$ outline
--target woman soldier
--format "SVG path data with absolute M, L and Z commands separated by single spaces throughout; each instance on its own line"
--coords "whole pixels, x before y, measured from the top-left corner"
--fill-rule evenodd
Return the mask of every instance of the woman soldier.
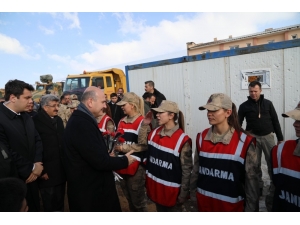
M 196 144 L 198 154 L 195 158 L 195 166 L 198 167 L 197 196 L 198 211 L 212 211 L 216 212 L 225 211 L 254 211 L 258 210 L 259 194 L 259 186 L 257 173 L 258 169 L 258 163 L 257 156 L 255 152 L 255 138 L 245 133 L 240 126 L 238 122 L 237 111 L 235 105 L 228 96 L 222 93 L 211 94 L 206 105 L 199 107 L 200 111 L 207 109 L 207 116 L 209 124 L 212 126 L 197 135 Z
M 163 100 L 160 107 L 151 109 L 157 112 L 156 115 L 159 127 L 154 130 L 152 130 L 148 136 L 148 147 L 146 167 L 146 187 L 148 197 L 156 204 L 157 212 L 178 212 L 182 211 L 182 206 L 186 199 L 189 193 L 189 188 L 191 173 L 193 169 L 192 150 L 192 145 L 190 137 L 184 133 L 184 118 L 176 103 L 171 101 Z
M 144 153 L 147 149 L 147 136 L 150 131 L 150 128 L 148 124 L 143 124 L 144 114 L 144 108 L 143 99 L 137 96 L 134 92 L 125 93 L 121 101 L 115 104 L 120 105 L 126 116 L 119 121 L 118 129 L 123 129 L 124 133 L 123 137 L 126 141 L 124 143 L 116 146 L 114 150 L 119 152 L 118 155 L 120 157 L 124 156 L 128 151 L 134 150 L 134 153 L 130 156 L 133 156 L 137 160 L 125 169 L 115 171 L 123 177 L 120 183 L 122 189 L 128 201 L 130 210 L 135 212 L 138 211 L 147 211 L 147 202 L 144 188 L 145 184 L 145 170 L 142 164 L 144 156 Z

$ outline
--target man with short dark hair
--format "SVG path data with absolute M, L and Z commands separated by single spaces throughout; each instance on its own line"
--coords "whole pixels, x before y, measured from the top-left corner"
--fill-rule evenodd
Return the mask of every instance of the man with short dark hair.
M 107 104 L 109 105 L 112 116 L 112 118 L 115 124 L 116 128 L 118 127 L 119 122 L 125 115 L 123 111 L 120 106 L 119 106 L 115 103 L 119 102 L 118 95 L 116 93 L 112 93 L 111 95 L 110 93 L 110 97 L 111 101 Z
M 36 180 L 43 170 L 42 161 L 42 155 L 43 149 L 41 140 L 39 135 L 35 128 L 32 118 L 26 113 L 32 100 L 32 92 L 34 89 L 31 85 L 19 80 L 9 80 L 5 86 L 5 102 L 0 104 L 0 140 L 11 152 L 14 164 L 16 166 L 19 178 L 26 182 L 28 191 L 26 197 L 30 211 L 40 211 L 38 187 Z
M 124 89 L 123 88 L 119 88 L 117 93 L 119 101 L 123 98 L 124 94 Z
M 262 195 L 263 186 L 264 184 L 262 178 L 261 163 L 262 151 L 264 152 L 266 163 L 267 161 L 268 171 L 270 178 L 272 173 L 271 168 L 271 162 L 270 155 L 271 149 L 275 146 L 274 133 L 275 132 L 279 144 L 283 141 L 283 137 L 280 125 L 277 114 L 273 105 L 271 101 L 264 98 L 264 95 L 262 94 L 261 83 L 258 81 L 254 81 L 249 84 L 249 93 L 248 100 L 241 104 L 238 111 L 239 121 L 241 127 L 245 117 L 247 123 L 246 127 L 246 131 L 250 132 L 256 139 L 256 148 L 258 159 L 259 165 L 260 193 Z M 269 212 L 271 210 L 272 200 L 267 198 L 266 199 L 266 205 Z M 271 181 L 269 192 L 274 192 L 274 187 Z
M 38 113 L 33 119 L 36 129 L 39 133 L 42 141 L 43 147 L 43 164 L 44 168 L 43 173 L 41 177 L 38 181 L 38 183 L 43 203 L 43 207 L 45 212 L 64 211 L 64 198 L 65 192 L 66 178 L 62 160 L 63 156 L 62 147 L 62 143 L 64 128 L 62 119 L 58 116 L 59 100 L 55 95 L 50 94 L 42 96 L 40 104 L 41 104 L 41 108 Z
M 31 117 L 34 117 L 37 113 L 34 109 L 34 103 L 33 98 L 31 103 L 29 103 L 30 105 L 27 112 Z
M 22 180 L 17 178 L 10 177 L 8 178 L 4 178 L 0 179 L 0 212 L 27 212 L 28 210 L 27 202 L 25 198 L 27 190 L 26 184 Z
M 105 142 L 97 123 L 96 118 L 103 115 L 103 108 L 106 108 L 106 102 L 103 90 L 93 86 L 86 89 L 81 98 L 81 102 L 68 121 L 64 134 L 64 149 L 65 164 L 68 186 L 68 198 L 70 211 L 80 212 L 83 211 L 92 212 L 96 211 L 99 212 L 103 211 L 110 212 L 121 211 L 120 205 L 115 185 L 113 170 L 124 169 L 136 160 L 130 155 L 133 151 L 126 154 L 126 157 L 113 157 L 109 156 Z
M 165 96 L 154 87 L 154 82 L 150 80 L 145 82 L 145 90 L 146 92 L 154 94 L 155 98 L 156 96 L 155 103 L 154 102 L 153 107 L 158 107 L 164 99 L 165 100 L 166 100 Z M 147 93 L 144 93 L 143 98 L 145 99 L 144 95 Z
M 143 95 L 144 103 L 144 111 L 145 115 L 150 111 L 152 107 L 155 103 L 156 98 L 154 94 L 152 93 L 147 92 Z M 151 127 L 151 129 L 153 129 L 157 127 L 158 125 L 156 120 L 152 114 Z

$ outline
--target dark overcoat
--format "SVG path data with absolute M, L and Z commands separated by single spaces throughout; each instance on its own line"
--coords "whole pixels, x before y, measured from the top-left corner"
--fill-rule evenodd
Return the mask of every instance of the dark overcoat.
M 72 114 L 67 124 L 64 135 L 64 148 L 65 164 L 68 188 L 67 188 L 70 211 L 103 211 L 112 212 L 121 211 L 120 205 L 115 185 L 114 176 L 112 171 L 128 167 L 128 162 L 127 157 L 110 157 L 109 155 L 102 135 L 95 120 L 91 116 L 84 112 L 77 110 L 75 110 Z
M 18 177 L 25 181 L 28 178 L 32 171 L 34 162 L 42 162 L 42 153 L 43 149 L 41 140 L 39 135 L 35 128 L 32 118 L 25 112 L 21 112 L 19 116 L 1 103 L 0 102 L 0 140 L 10 151 L 13 161 L 18 173 Z M 38 189 L 37 180 L 28 184 L 27 185 L 27 196 L 26 196 L 29 208 L 29 211 L 40 211 Z
M 122 109 L 121 110 L 121 106 L 114 104 L 111 102 L 108 103 L 108 104 L 110 108 L 111 114 L 112 116 L 111 117 L 113 120 L 115 124 L 115 125 L 117 129 L 120 120 L 124 117 L 125 117 L 125 115 Z
M 51 187 L 64 183 L 66 180 L 65 172 L 63 167 L 62 156 L 63 155 L 62 148 L 63 143 L 62 143 L 64 128 L 63 122 L 61 118 L 57 115 L 53 120 L 42 108 L 33 118 L 34 123 L 37 130 L 41 138 L 43 146 L 43 165 L 44 167 L 43 174 L 47 173 L 49 178 L 48 180 L 40 179 L 39 178 L 38 183 L 40 188 L 44 188 Z

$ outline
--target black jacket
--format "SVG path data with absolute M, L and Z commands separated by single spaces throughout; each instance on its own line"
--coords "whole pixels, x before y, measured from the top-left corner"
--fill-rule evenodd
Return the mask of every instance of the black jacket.
M 18 177 L 16 168 L 12 160 L 10 151 L 8 151 L 7 147 L 3 144 L 0 141 L 0 180 L 1 178 L 14 177 Z
M 282 142 L 283 137 L 280 125 L 277 114 L 273 105 L 271 101 L 264 99 L 264 95 L 261 95 L 259 100 L 257 102 L 253 100 L 249 95 L 248 100 L 241 104 L 238 111 L 239 122 L 241 126 L 245 117 L 247 124 L 246 126 L 246 130 L 256 135 L 263 136 L 268 134 L 272 132 L 276 132 L 277 140 Z
M 25 112 L 21 112 L 19 116 L 17 115 L 1 103 L 0 104 L 0 140 L 10 151 L 13 161 L 18 173 L 18 177 L 25 181 L 28 178 L 32 171 L 34 162 L 42 162 L 42 151 L 43 153 L 42 143 L 39 135 L 35 128 L 34 123 L 31 117 Z M 40 211 L 38 189 L 37 180 L 28 184 L 27 185 L 27 189 L 28 189 L 26 198 L 29 206 L 29 211 Z
M 41 109 L 36 116 L 32 117 L 35 124 L 36 129 L 40 135 L 42 140 L 43 148 L 43 165 L 44 167 L 43 174 L 46 173 L 48 174 L 49 180 L 38 179 L 38 183 L 41 188 L 52 187 L 64 183 L 66 180 L 65 172 L 64 170 L 62 160 L 62 140 L 63 136 L 64 128 L 63 122 L 61 118 L 57 116 L 52 120 L 49 115 L 42 109 Z
M 108 103 L 108 104 L 110 108 L 112 116 L 112 118 L 115 124 L 115 125 L 117 129 L 120 120 L 124 117 L 125 117 L 125 115 L 123 111 L 120 106 L 116 105 L 116 103 L 114 104 L 111 102 Z M 118 100 L 117 102 L 119 102 Z
M 64 135 L 64 147 L 65 165 L 67 178 L 69 207 L 71 211 L 105 211 L 110 212 L 121 211 L 120 205 L 115 185 L 114 175 L 112 171 L 125 168 L 128 166 L 128 162 L 127 157 L 110 157 L 109 155 L 102 135 L 95 120 L 88 114 L 79 110 L 75 110 L 72 114 L 67 124 Z
M 156 108 L 159 107 L 159 106 L 163 100 L 166 100 L 166 97 L 160 92 L 156 89 L 154 87 L 154 91 L 153 95 L 154 94 L 156 98 L 155 102 L 152 106 L 152 108 Z M 146 92 L 143 94 L 143 99 L 144 97 L 144 96 Z

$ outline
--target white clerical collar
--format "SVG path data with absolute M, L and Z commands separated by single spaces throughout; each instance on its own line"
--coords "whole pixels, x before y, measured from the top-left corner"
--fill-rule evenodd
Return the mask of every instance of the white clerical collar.
M 6 104 L 7 104 L 11 101 L 7 101 L 3 103 L 4 106 L 17 115 L 21 115 L 22 114 L 18 113 L 6 106 Z

